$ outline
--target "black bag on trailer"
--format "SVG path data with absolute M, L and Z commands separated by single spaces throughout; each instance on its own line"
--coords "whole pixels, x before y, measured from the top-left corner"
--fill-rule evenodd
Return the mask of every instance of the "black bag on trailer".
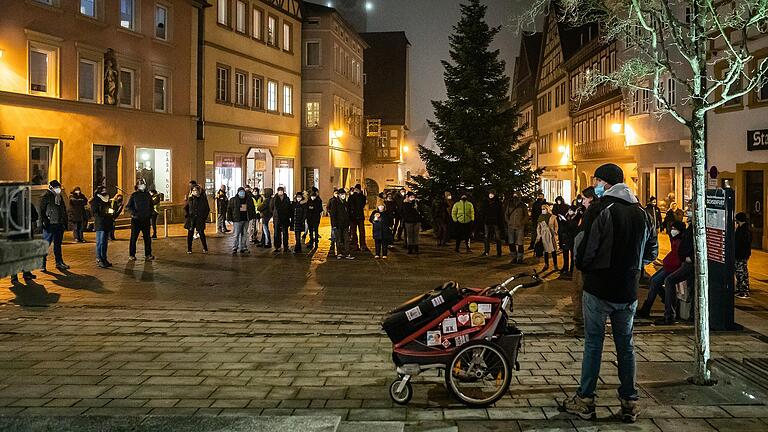
M 437 317 L 460 301 L 461 297 L 458 285 L 451 281 L 427 293 L 415 297 L 407 301 L 389 313 L 382 326 L 393 343 L 398 343 Z

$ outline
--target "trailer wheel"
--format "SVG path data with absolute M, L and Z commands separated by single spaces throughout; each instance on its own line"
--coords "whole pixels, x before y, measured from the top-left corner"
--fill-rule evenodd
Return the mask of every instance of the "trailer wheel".
M 411 383 L 407 381 L 400 392 L 397 391 L 400 386 L 403 379 L 403 377 L 392 382 L 389 390 L 390 396 L 394 402 L 400 405 L 404 405 L 408 404 L 411 399 L 413 395 L 413 389 Z

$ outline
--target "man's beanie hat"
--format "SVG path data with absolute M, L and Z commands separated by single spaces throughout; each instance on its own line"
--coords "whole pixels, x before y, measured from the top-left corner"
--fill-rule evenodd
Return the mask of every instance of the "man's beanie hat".
M 611 185 L 615 185 L 624 182 L 624 173 L 620 167 L 612 163 L 608 163 L 601 166 L 597 168 L 593 176 L 606 182 Z

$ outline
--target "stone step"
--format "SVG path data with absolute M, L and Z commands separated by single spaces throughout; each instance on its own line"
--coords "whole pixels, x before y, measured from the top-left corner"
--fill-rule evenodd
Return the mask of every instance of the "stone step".
M 337 432 L 342 419 L 338 416 L 250 417 L 176 417 L 172 416 L 122 417 L 83 416 L 65 417 L 19 416 L 0 417 L 0 431 L 29 432 L 153 432 L 271 432 L 275 431 L 286 432 Z M 390 431 L 390 429 L 367 429 L 367 431 Z M 403 430 L 402 424 L 399 429 L 391 429 L 391 431 Z
M 375 421 L 363 421 L 359 422 L 342 422 L 336 432 L 404 432 L 405 426 L 404 422 L 384 421 L 377 422 Z

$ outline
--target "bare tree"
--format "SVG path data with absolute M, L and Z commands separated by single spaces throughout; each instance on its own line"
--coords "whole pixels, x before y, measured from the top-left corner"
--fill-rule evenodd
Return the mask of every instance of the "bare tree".
M 702 386 L 713 382 L 710 372 L 708 277 L 705 225 L 706 143 L 705 117 L 708 112 L 759 89 L 768 79 L 768 58 L 758 59 L 753 54 L 756 47 L 768 41 L 768 0 L 558 0 L 534 0 L 533 4 L 518 21 L 518 26 L 527 27 L 534 23 L 537 17 L 545 13 L 556 13 L 559 19 L 575 25 L 597 22 L 606 41 L 620 40 L 634 49 L 632 57 L 627 59 L 613 73 L 590 72 L 580 92 L 582 97 L 587 97 L 603 85 L 613 85 L 630 92 L 647 91 L 654 97 L 657 114 L 671 116 L 690 130 L 692 144 L 694 257 L 696 312 L 695 343 L 695 375 L 691 381 Z M 669 101 L 663 82 L 671 79 L 684 96 L 680 104 Z

